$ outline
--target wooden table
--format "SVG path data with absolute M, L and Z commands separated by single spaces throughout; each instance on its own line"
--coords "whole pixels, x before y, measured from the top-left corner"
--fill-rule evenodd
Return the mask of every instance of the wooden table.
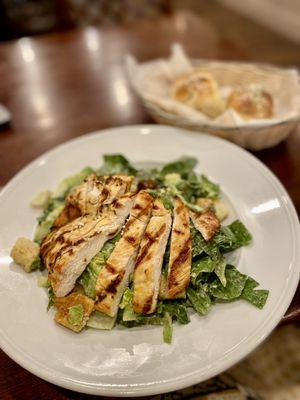
M 175 41 L 182 42 L 190 56 L 198 57 L 276 62 L 283 65 L 300 65 L 300 54 L 299 47 L 269 32 L 245 19 L 220 8 L 217 13 L 205 8 L 201 19 L 182 13 L 153 22 L 142 21 L 129 26 L 85 29 L 22 39 L 0 44 L 0 101 L 6 105 L 13 115 L 11 125 L 4 127 L 0 130 L 0 185 L 4 185 L 8 180 L 31 160 L 60 143 L 83 134 L 108 127 L 153 122 L 129 87 L 124 70 L 123 59 L 126 53 L 132 53 L 141 61 L 168 55 L 170 44 Z M 22 399 L 92 399 L 92 397 L 74 393 L 47 383 L 25 371 L 2 353 L 0 357 L 1 368 L 0 381 L 0 398 L 4 400 Z M 295 130 L 285 142 L 274 148 L 256 154 L 281 180 L 294 202 L 299 213 L 300 207 L 300 130 Z M 300 316 L 300 288 L 284 320 L 291 321 Z M 230 33 L 226 28 L 225 20 L 231 24 Z

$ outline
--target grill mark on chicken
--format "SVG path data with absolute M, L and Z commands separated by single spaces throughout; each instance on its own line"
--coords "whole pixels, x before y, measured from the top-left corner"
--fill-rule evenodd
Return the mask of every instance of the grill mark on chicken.
M 173 262 L 171 266 L 169 266 L 170 270 L 170 273 L 168 277 L 168 287 L 169 291 L 173 286 L 179 286 L 179 283 L 177 282 L 178 274 L 180 274 L 182 265 L 184 263 L 191 257 L 191 238 L 189 238 L 185 243 L 183 247 L 177 257 Z M 187 286 L 189 281 L 188 279 L 186 286 Z
M 130 236 L 124 236 L 124 239 L 129 243 L 133 245 L 135 244 L 136 240 L 134 237 Z
M 116 272 L 116 271 L 115 267 L 111 264 L 107 262 L 106 263 L 106 268 L 110 273 L 115 274 Z
M 143 208 L 139 207 L 141 206 L 137 204 L 138 207 L 133 207 L 133 210 L 141 210 L 141 212 L 136 215 L 129 221 L 128 222 L 126 226 L 126 229 L 130 229 L 129 228 L 134 221 L 134 218 L 142 221 L 142 217 L 148 214 L 149 212 L 152 208 L 152 203 Z
M 110 193 L 109 191 L 105 186 L 102 190 L 101 194 L 104 196 L 104 199 L 108 199 L 107 198 Z
M 149 296 L 145 302 L 144 306 L 143 307 L 142 312 L 145 314 L 149 313 L 149 312 L 151 309 L 153 298 L 153 296 Z
M 184 232 L 178 229 L 173 229 L 173 233 L 174 232 L 179 235 L 183 235 L 184 233 Z
M 125 271 L 120 271 L 118 275 L 114 278 L 106 289 L 107 293 L 116 293 L 117 291 L 117 287 L 121 281 L 124 275 Z
M 150 236 L 146 231 L 145 236 L 147 239 L 147 241 L 145 245 L 144 245 L 140 254 L 138 257 L 135 268 L 137 268 L 138 264 L 140 264 L 147 255 L 149 251 L 149 250 L 155 241 L 158 240 L 161 235 L 162 235 L 166 228 L 166 224 L 163 224 L 159 230 L 154 237 Z

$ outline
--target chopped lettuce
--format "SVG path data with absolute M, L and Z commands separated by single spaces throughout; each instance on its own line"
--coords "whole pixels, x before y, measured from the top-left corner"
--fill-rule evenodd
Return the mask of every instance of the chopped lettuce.
M 98 174 L 101 175 L 127 174 L 131 175 L 135 175 L 137 171 L 123 155 L 119 154 L 111 154 L 107 155 L 103 156 L 104 163 L 100 169 L 98 170 Z
M 94 311 L 89 318 L 86 325 L 89 327 L 96 329 L 103 330 L 112 330 L 115 325 L 116 320 L 117 316 L 113 317 L 111 317 L 98 311 Z
M 172 318 L 168 312 L 165 312 L 163 319 L 163 338 L 165 343 L 170 344 L 172 341 L 173 327 L 172 322 Z
M 212 199 L 217 199 L 219 198 L 220 190 L 219 185 L 216 184 L 209 180 L 205 175 L 201 175 L 199 182 L 197 197 L 204 197 Z
M 49 288 L 50 288 L 50 282 L 47 276 L 40 276 L 38 279 L 38 287 Z
M 156 312 L 150 315 L 145 315 L 134 313 L 132 304 L 133 294 L 132 289 L 127 288 L 124 293 L 120 304 L 118 318 L 118 323 L 127 327 L 131 327 L 145 325 L 163 325 L 164 329 L 163 331 L 164 339 L 171 340 L 172 334 L 169 332 L 172 327 L 172 320 L 176 320 L 179 324 L 187 324 L 189 321 L 185 302 L 180 300 L 170 300 L 163 302 L 159 302 L 157 308 Z
M 162 168 L 161 173 L 164 177 L 168 174 L 174 173 L 178 173 L 181 177 L 185 177 L 193 170 L 197 163 L 197 159 L 192 157 L 184 156 L 177 160 L 167 164 Z
M 228 225 L 221 228 L 219 232 L 215 235 L 214 240 L 217 246 L 219 246 L 221 252 L 227 252 L 235 250 L 240 247 L 245 246 L 251 243 L 252 237 L 250 233 L 241 221 L 237 220 Z
M 182 179 L 176 186 L 179 191 L 180 191 L 187 201 L 192 203 L 196 202 L 197 198 L 209 198 L 214 200 L 219 198 L 220 194 L 220 190 L 219 186 L 211 181 L 204 175 L 198 176 L 195 172 L 190 172 L 186 179 Z
M 95 293 L 97 279 L 101 270 L 104 266 L 106 262 L 113 250 L 117 241 L 120 239 L 120 234 L 115 237 L 107 242 L 106 243 L 98 254 L 96 254 L 88 265 L 84 272 L 81 275 L 78 280 L 78 281 L 83 287 L 85 293 L 89 298 L 95 299 L 96 295 L 96 291 Z
M 74 326 L 81 325 L 83 321 L 84 315 L 84 309 L 81 303 L 76 305 L 72 306 L 68 309 L 68 322 L 72 325 Z
M 199 259 L 197 259 L 192 262 L 191 275 L 191 281 L 193 285 L 196 285 L 198 279 L 201 275 L 203 273 L 212 273 L 215 269 L 216 265 L 216 261 L 211 258 L 212 257 L 206 256 Z
M 258 308 L 261 309 L 263 308 L 267 300 L 269 294 L 269 290 L 255 289 L 255 288 L 260 284 L 253 279 L 249 277 L 248 277 L 245 284 L 244 288 L 241 294 L 241 298 L 247 301 Z
M 212 303 L 210 297 L 203 288 L 202 286 L 198 285 L 197 290 L 190 287 L 187 290 L 187 296 L 192 306 L 195 310 L 195 311 L 201 315 L 206 315 L 209 311 L 211 307 Z
M 173 197 L 169 192 L 165 191 L 161 191 L 158 196 L 162 202 L 165 208 L 169 210 L 172 210 L 173 208 Z
M 89 175 L 95 171 L 90 167 L 86 167 L 76 174 L 64 179 L 57 187 L 53 192 L 52 194 L 52 198 L 65 198 L 66 196 L 72 188 L 78 185 Z
M 31 199 L 30 206 L 34 208 L 38 208 L 45 209 L 49 204 L 51 200 L 51 192 L 48 190 L 44 191 L 39 192 L 32 200 Z
M 215 280 L 210 284 L 209 289 L 211 295 L 218 299 L 225 300 L 231 300 L 240 297 L 246 284 L 247 276 L 241 273 L 233 266 L 227 265 L 225 273 L 227 283 L 224 287 L 220 281 L 221 280 Z
M 174 186 L 178 185 L 181 181 L 181 175 L 178 173 L 168 173 L 170 174 L 166 174 L 164 178 L 164 185 L 169 186 Z
M 226 280 L 225 269 L 226 271 L 226 260 L 223 256 L 219 256 L 221 257 L 217 260 L 215 260 L 215 264 L 216 263 L 214 271 L 223 286 L 226 286 L 227 281 Z
M 53 290 L 51 286 L 50 286 L 48 290 L 48 300 L 47 311 L 54 305 L 55 295 Z
M 209 241 L 206 241 L 198 230 L 192 225 L 191 227 L 192 241 L 192 257 L 194 258 L 204 253 L 210 256 L 213 260 L 217 260 L 220 259 L 220 251 L 217 244 L 213 239 Z
M 50 231 L 50 230 L 56 219 L 63 209 L 65 205 L 64 200 L 60 199 L 53 199 L 50 203 L 49 205 L 44 211 L 41 217 L 37 218 L 39 222 L 35 232 L 34 240 L 39 243 L 43 240 L 43 239 Z
M 156 313 L 160 315 L 163 315 L 164 313 L 168 313 L 171 317 L 179 323 L 182 324 L 186 324 L 190 321 L 188 316 L 187 311 L 186 305 L 184 301 L 176 300 L 167 300 L 169 301 L 161 302 L 159 303 L 157 309 Z
M 38 255 L 34 260 L 32 264 L 31 263 L 30 271 L 33 271 L 38 269 L 42 270 L 44 267 L 42 263 L 41 259 Z
M 186 207 L 195 212 L 203 212 L 204 210 L 205 209 L 195 204 L 188 201 L 187 199 L 177 187 L 173 186 L 169 186 L 168 189 L 169 194 L 173 197 L 178 197 L 183 203 Z
M 227 285 L 226 284 L 226 279 L 225 274 L 226 262 L 225 258 L 219 253 L 219 257 L 214 259 L 208 256 L 203 257 L 192 262 L 191 279 L 192 284 L 197 285 L 198 278 L 201 278 L 202 273 L 210 273 L 214 272 L 220 280 L 223 286 Z
M 124 292 L 122 298 L 122 299 L 119 306 L 120 309 L 124 309 L 126 307 L 131 305 L 132 304 L 133 294 L 132 290 L 128 287 L 127 287 Z

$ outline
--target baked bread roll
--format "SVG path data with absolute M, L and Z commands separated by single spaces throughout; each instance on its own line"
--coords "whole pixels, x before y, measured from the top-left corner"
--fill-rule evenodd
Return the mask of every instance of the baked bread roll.
M 268 92 L 264 91 L 262 87 L 257 85 L 250 85 L 246 87 L 241 87 L 233 89 L 228 99 L 227 104 L 227 108 L 232 108 L 240 114 L 243 118 L 247 120 L 252 119 L 260 119 L 271 118 L 273 115 L 273 103 L 272 96 Z
M 220 96 L 218 84 L 211 74 L 198 70 L 194 70 L 194 71 L 178 78 L 174 81 L 171 87 L 171 97 L 175 100 L 183 103 L 200 111 L 204 114 L 211 118 L 215 118 L 225 111 L 225 103 Z

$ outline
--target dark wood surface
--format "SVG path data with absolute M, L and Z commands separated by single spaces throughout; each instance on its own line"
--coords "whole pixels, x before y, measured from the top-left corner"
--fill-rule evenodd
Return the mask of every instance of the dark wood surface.
M 168 55 L 170 44 L 175 41 L 181 42 L 190 56 L 195 57 L 271 62 L 286 65 L 300 66 L 300 50 L 298 46 L 233 13 L 221 8 L 214 12 L 208 7 L 203 7 L 201 18 L 182 13 L 155 21 L 141 21 L 128 26 L 95 28 L 44 35 L 0 44 L 0 102 L 4 103 L 12 113 L 12 123 L 0 129 L 0 185 L 4 185 L 16 173 L 30 161 L 42 153 L 67 140 L 92 131 L 114 126 L 153 122 L 129 86 L 123 66 L 123 59 L 126 53 L 132 53 L 141 61 Z M 57 400 L 93 398 L 56 387 L 41 380 L 23 369 L 1 352 L 0 359 L 0 398 L 4 400 L 19 399 L 53 399 Z M 300 207 L 300 129 L 293 132 L 285 142 L 272 149 L 259 152 L 255 154 L 276 174 L 288 191 L 299 213 Z M 290 322 L 300 318 L 300 288 L 283 322 Z M 118 97 L 118 86 L 125 94 L 126 102 Z M 226 23 L 230 24 L 231 30 L 226 29 Z

